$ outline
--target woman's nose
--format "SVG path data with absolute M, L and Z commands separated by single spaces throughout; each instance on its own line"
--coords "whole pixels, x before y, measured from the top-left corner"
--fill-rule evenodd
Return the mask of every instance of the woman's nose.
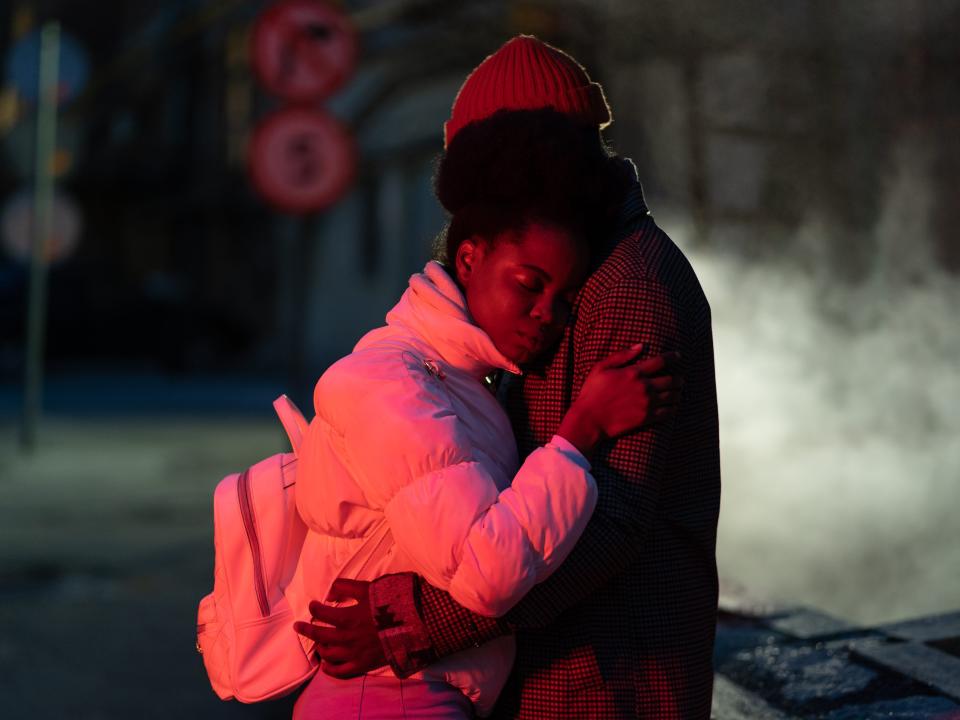
M 541 298 L 533 307 L 530 314 L 532 318 L 545 325 L 548 325 L 552 323 L 553 310 L 550 301 L 546 298 Z
M 531 312 L 531 316 L 542 324 L 547 326 L 554 325 L 564 314 L 563 300 L 559 298 L 553 299 L 547 297 L 543 297 L 536 303 Z

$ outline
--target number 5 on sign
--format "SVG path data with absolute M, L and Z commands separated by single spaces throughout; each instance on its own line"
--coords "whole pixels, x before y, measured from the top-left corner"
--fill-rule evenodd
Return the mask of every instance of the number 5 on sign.
M 356 151 L 352 137 L 345 127 L 329 114 L 322 110 L 293 107 L 276 111 L 259 124 L 252 136 L 249 155 L 251 176 L 254 188 L 268 203 L 281 210 L 298 214 L 304 214 L 325 209 L 341 198 L 349 188 L 355 175 Z

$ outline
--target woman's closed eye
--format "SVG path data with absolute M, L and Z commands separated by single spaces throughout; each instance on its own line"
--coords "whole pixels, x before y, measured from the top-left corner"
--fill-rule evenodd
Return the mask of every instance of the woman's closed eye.
M 544 288 L 542 281 L 536 278 L 521 277 L 517 279 L 518 284 L 525 290 L 532 293 L 540 293 Z

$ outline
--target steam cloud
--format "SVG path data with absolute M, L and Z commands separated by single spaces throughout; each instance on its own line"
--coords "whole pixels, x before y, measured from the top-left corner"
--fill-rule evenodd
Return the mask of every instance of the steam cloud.
M 721 575 L 761 598 L 810 605 L 853 621 L 868 624 L 960 608 L 960 281 L 935 265 L 928 230 L 932 191 L 928 169 L 932 151 L 920 136 L 905 134 L 893 153 L 884 204 L 875 229 L 872 269 L 865 280 L 852 283 L 831 270 L 824 223 L 812 218 L 796 235 L 786 256 L 767 262 L 751 262 L 715 252 L 688 252 L 713 308 L 721 429 L 723 492 L 718 553 Z M 684 232 L 663 223 L 682 245 Z

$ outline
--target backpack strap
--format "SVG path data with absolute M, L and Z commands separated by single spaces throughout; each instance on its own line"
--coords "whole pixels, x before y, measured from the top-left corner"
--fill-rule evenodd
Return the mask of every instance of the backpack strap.
M 274 400 L 273 405 L 290 441 L 294 454 L 298 454 L 303 437 L 307 430 L 308 424 L 302 413 L 292 401 L 284 394 Z

